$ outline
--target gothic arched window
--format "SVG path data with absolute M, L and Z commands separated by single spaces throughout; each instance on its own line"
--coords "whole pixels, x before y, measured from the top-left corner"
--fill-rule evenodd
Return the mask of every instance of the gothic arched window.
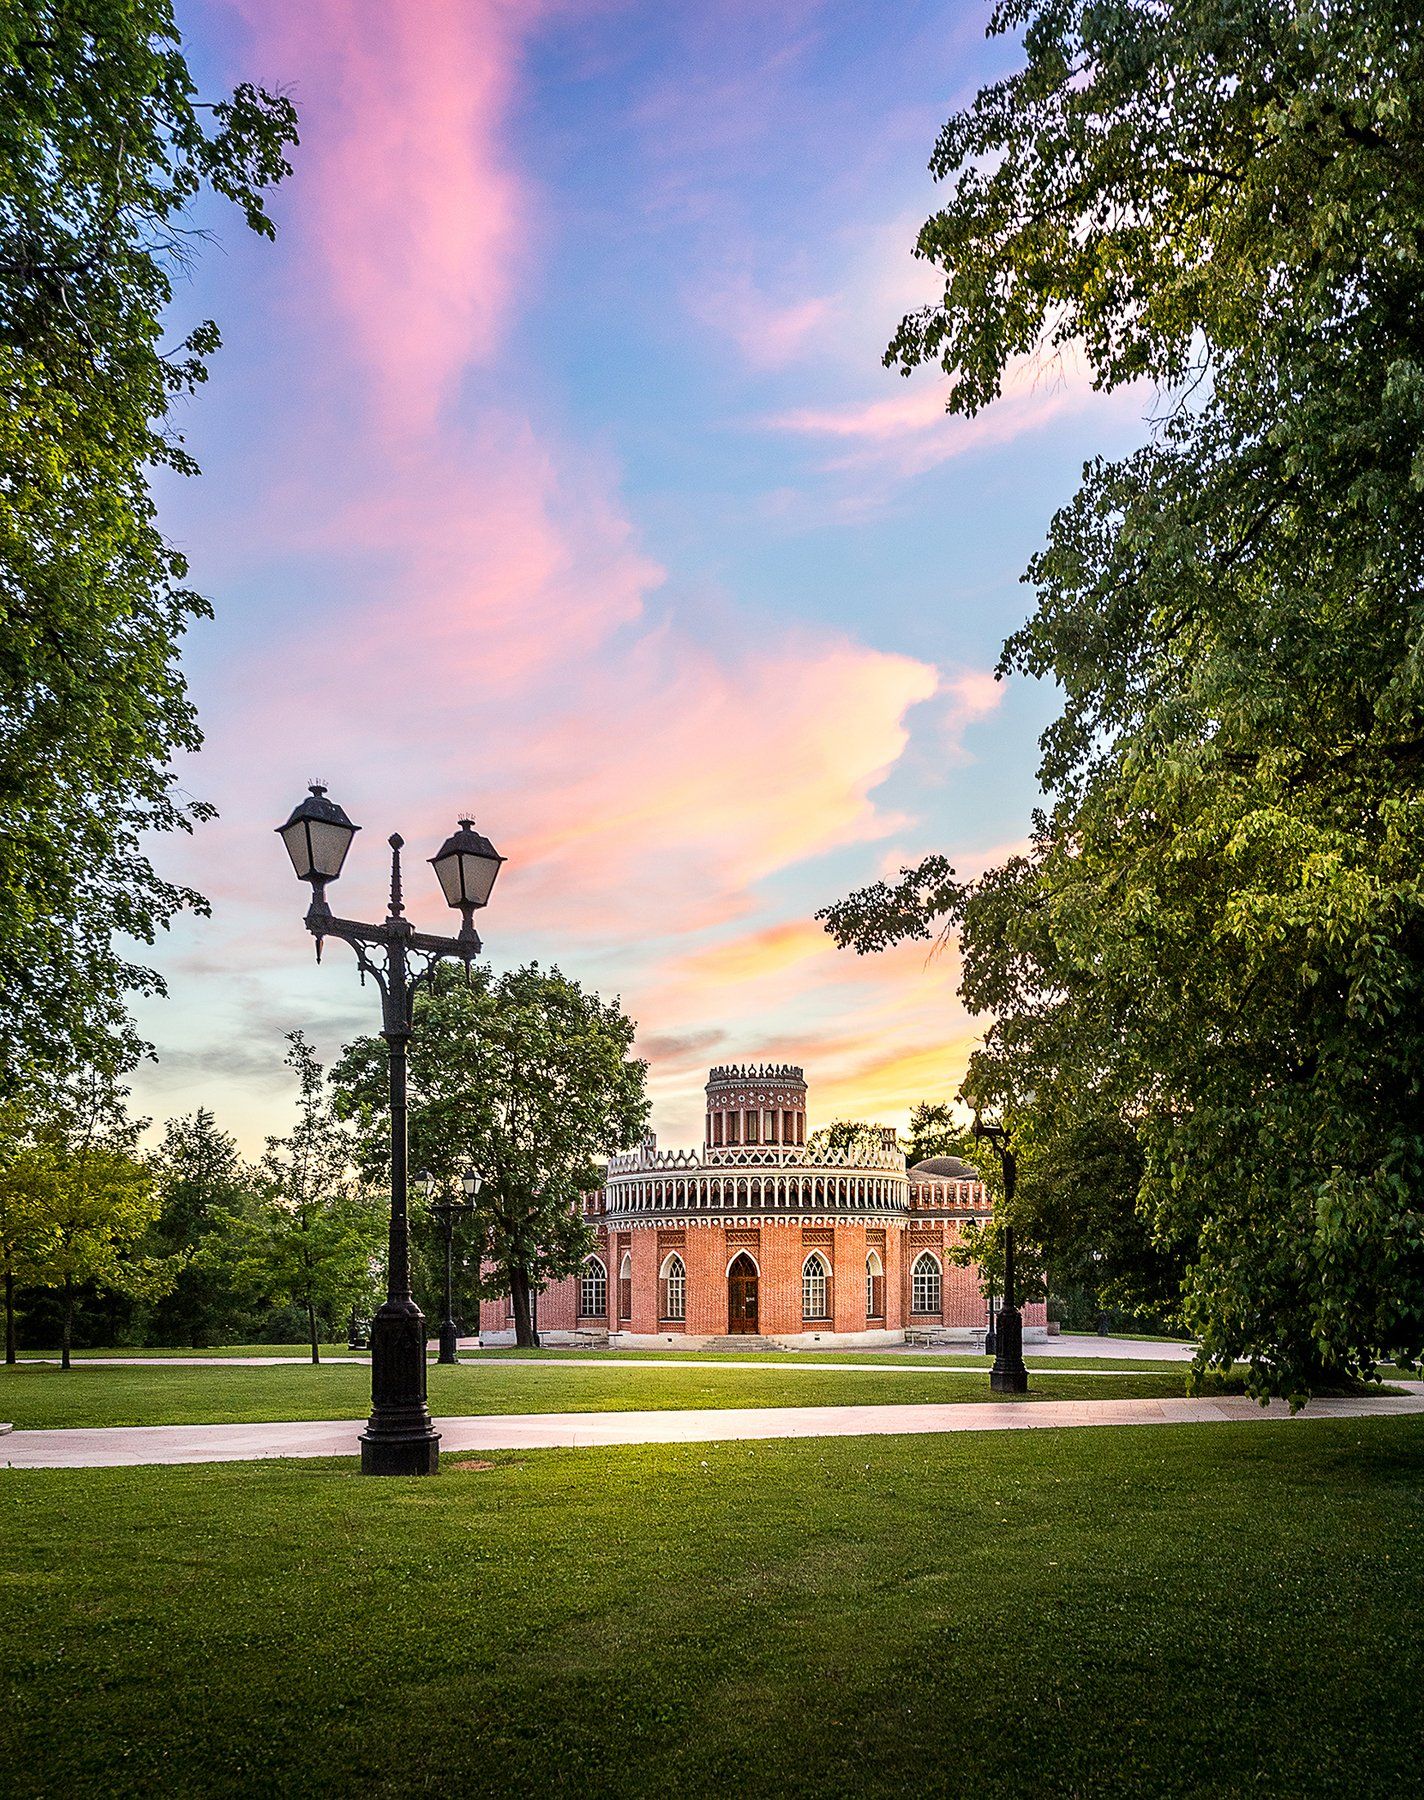
M 601 1318 L 607 1315 L 607 1273 L 604 1263 L 596 1256 L 588 1256 L 582 1265 L 579 1280 L 579 1318 Z
M 940 1314 L 942 1306 L 942 1286 L 940 1266 L 933 1254 L 926 1251 L 917 1258 L 912 1269 L 912 1286 L 911 1309 L 914 1314 Z
M 661 1274 L 662 1299 L 661 1318 L 673 1322 L 683 1322 L 686 1316 L 686 1272 L 684 1262 L 678 1254 L 674 1253 L 665 1258 Z
M 830 1270 L 825 1258 L 818 1252 L 812 1252 L 803 1263 L 803 1318 L 810 1320 L 826 1319 L 830 1317 Z
M 866 1311 L 868 1319 L 884 1318 L 884 1290 L 883 1267 L 878 1253 L 873 1250 L 868 1253 L 866 1263 Z

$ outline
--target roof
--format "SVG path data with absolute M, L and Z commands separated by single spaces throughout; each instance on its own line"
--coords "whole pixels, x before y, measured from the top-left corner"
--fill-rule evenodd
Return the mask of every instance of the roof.
M 981 1177 L 978 1169 L 959 1158 L 950 1156 L 926 1158 L 912 1166 L 908 1172 L 911 1178 L 978 1181 Z

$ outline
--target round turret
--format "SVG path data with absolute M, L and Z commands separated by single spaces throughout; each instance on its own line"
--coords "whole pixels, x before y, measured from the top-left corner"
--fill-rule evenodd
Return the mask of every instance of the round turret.
M 706 1087 L 707 1105 L 705 1142 L 708 1148 L 747 1147 L 791 1148 L 806 1143 L 806 1085 L 802 1068 L 794 1065 L 721 1065 L 710 1070 Z

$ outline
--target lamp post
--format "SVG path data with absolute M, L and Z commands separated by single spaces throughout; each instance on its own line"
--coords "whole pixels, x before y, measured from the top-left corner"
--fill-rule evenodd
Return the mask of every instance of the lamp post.
M 998 1312 L 993 1336 L 995 1360 L 990 1372 L 991 1392 L 1026 1393 L 1029 1375 L 1022 1354 L 1022 1316 L 1016 1301 L 1014 1229 L 1007 1221 L 1004 1230 L 1005 1259 L 1003 1304 Z M 1006 1207 L 1011 1205 L 1016 1187 L 1016 1160 L 1004 1126 L 984 1121 L 980 1105 L 966 1095 L 960 1094 L 973 1111 L 973 1134 L 977 1142 L 987 1141 L 1001 1161 Z
M 453 1232 L 456 1218 L 474 1212 L 474 1198 L 481 1187 L 481 1177 L 471 1170 L 462 1177 L 462 1188 L 466 1197 L 460 1201 L 447 1194 L 437 1201 L 429 1202 L 428 1209 L 442 1224 L 444 1240 L 444 1304 L 439 1336 L 439 1364 L 454 1364 L 458 1362 L 458 1331 L 453 1315 L 452 1282 L 453 1256 Z M 433 1185 L 433 1178 L 427 1176 L 427 1186 Z
M 391 1203 L 388 1258 L 388 1296 L 371 1323 L 372 1411 L 361 1441 L 363 1474 L 436 1474 L 439 1440 L 426 1405 L 425 1321 L 411 1293 L 407 1180 L 407 1057 L 416 991 L 432 982 L 441 959 L 459 958 L 467 969 L 482 945 L 473 925 L 473 912 L 487 903 L 503 859 L 467 818 L 430 861 L 449 905 L 462 913 L 461 929 L 454 939 L 417 932 L 403 913 L 400 853 L 404 840 L 396 833 L 389 840 L 392 856 L 389 912 L 378 925 L 336 918 L 325 898 L 326 885 L 338 878 L 357 826 L 317 783 L 278 829 L 299 879 L 310 882 L 314 893 L 304 923 L 316 940 L 318 962 L 327 936 L 350 944 L 363 974 L 372 976 L 380 991 L 389 1070 Z M 423 965 L 412 972 L 413 957 Z

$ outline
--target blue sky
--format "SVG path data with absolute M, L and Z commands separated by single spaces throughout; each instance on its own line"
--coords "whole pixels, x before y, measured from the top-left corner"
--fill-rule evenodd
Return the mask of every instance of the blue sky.
M 1049 693 L 989 679 L 1002 641 L 1032 603 L 1018 577 L 1090 455 L 1121 452 L 1144 435 L 1141 399 L 1094 396 L 1076 365 L 1022 369 L 1002 402 L 973 422 L 942 418 L 943 377 L 899 378 L 879 358 L 902 312 L 936 292 L 910 247 L 936 196 L 925 167 L 942 119 L 1017 60 L 1013 44 L 984 38 L 987 8 L 943 4 L 549 5 L 481 0 L 206 0 L 179 13 L 205 91 L 252 78 L 293 94 L 303 126 L 269 246 L 214 207 L 196 219 L 212 236 L 175 303 L 175 325 L 216 316 L 226 345 L 184 423 L 204 476 L 159 490 L 163 519 L 218 613 L 189 643 L 187 665 L 209 742 L 180 778 L 223 815 L 190 843 L 160 846 L 162 866 L 212 895 L 213 918 L 182 922 L 157 952 L 172 993 L 140 1016 L 160 1055 L 136 1084 L 141 1107 L 159 1118 L 208 1104 L 249 1149 L 288 1115 L 281 1033 L 301 1025 L 328 1056 L 377 1017 L 337 946 L 317 971 L 300 923 L 303 900 L 270 831 L 316 775 L 364 826 L 339 891 L 339 911 L 375 913 L 385 885 L 379 847 L 394 828 L 410 840 L 416 922 L 440 929 L 438 895 L 422 864 L 466 805 L 510 859 L 481 928 L 498 965 L 538 957 L 621 999 L 638 1022 L 663 1142 L 695 1136 L 708 1063 L 763 1056 L 806 1065 L 814 1114 L 903 1122 L 913 1101 L 952 1094 L 979 1027 L 956 1004 L 953 953 L 928 964 L 918 946 L 865 962 L 834 950 L 812 921 L 817 906 L 934 848 L 970 871 L 1024 839 Z

